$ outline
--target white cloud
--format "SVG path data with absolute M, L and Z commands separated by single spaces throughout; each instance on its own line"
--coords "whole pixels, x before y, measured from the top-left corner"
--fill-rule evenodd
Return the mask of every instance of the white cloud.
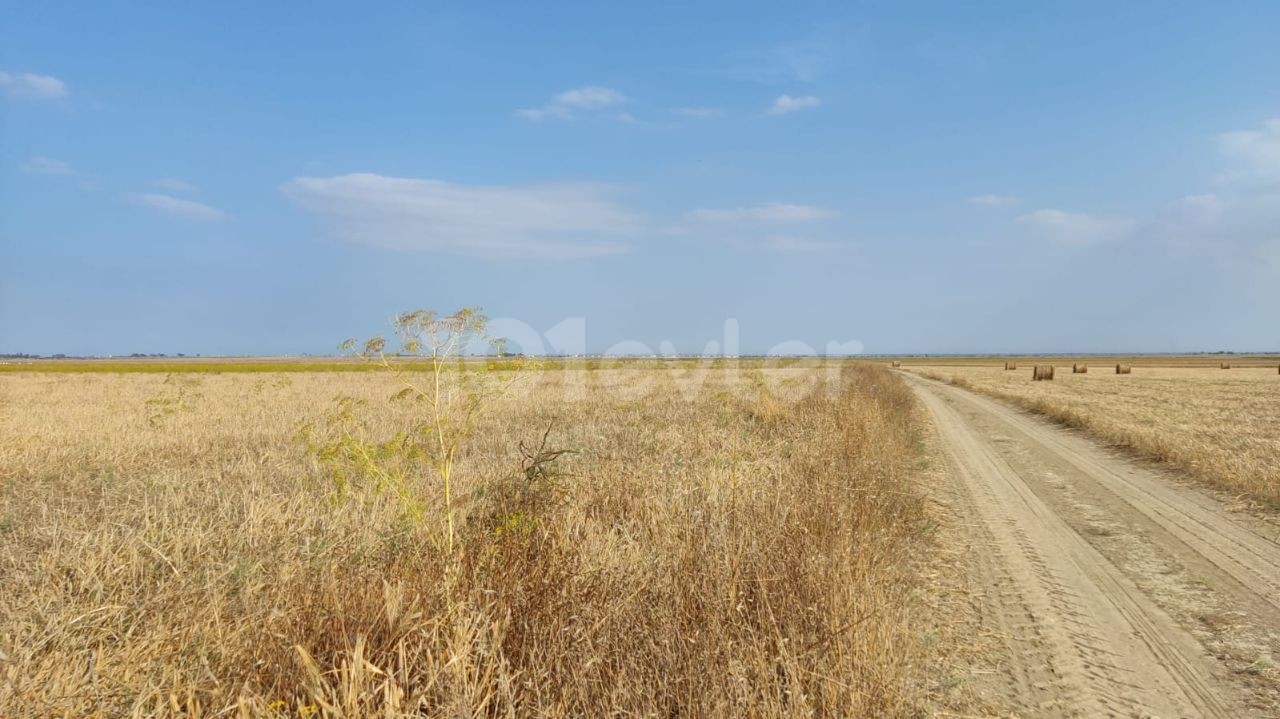
M 1169 248 L 1180 252 L 1214 256 L 1220 259 L 1237 260 L 1261 259 L 1276 256 L 1280 249 L 1280 191 L 1254 191 L 1228 195 L 1208 194 L 1185 197 L 1169 205 L 1141 229 L 1141 238 L 1152 245 Z
M 1229 209 L 1227 204 L 1218 194 L 1205 194 L 1185 197 L 1168 205 L 1141 229 L 1141 233 L 1144 238 L 1156 244 L 1171 246 L 1181 249 L 1193 249 L 1202 244 L 1206 236 L 1212 236 L 1221 232 L 1223 219 Z
M 759 205 L 717 209 L 697 209 L 684 214 L 685 223 L 673 229 L 675 234 L 709 236 L 741 251 L 787 254 L 806 254 L 831 252 L 844 248 L 843 243 L 792 234 L 775 234 L 778 225 L 802 225 L 836 218 L 839 213 L 832 209 L 809 205 L 781 203 L 768 203 Z
M 1194 224 L 1200 224 L 1214 221 L 1222 215 L 1225 209 L 1225 202 L 1216 194 L 1206 194 L 1186 196 L 1171 205 L 1170 214 L 1183 222 Z
M 595 86 L 588 86 L 559 93 L 552 102 L 558 105 L 585 110 L 602 108 L 627 102 L 627 98 L 620 92 L 611 88 Z
M 1280 179 L 1280 118 L 1274 118 L 1263 123 L 1262 130 L 1238 130 L 1219 134 L 1216 139 L 1220 150 L 1235 166 L 1221 178 L 1226 180 L 1257 179 L 1269 180 Z
M 80 176 L 80 173 L 64 161 L 43 157 L 34 157 L 22 166 L 22 171 L 30 174 L 56 176 L 73 177 Z
M 635 232 L 639 220 L 612 199 L 613 187 L 588 182 L 523 186 L 468 186 L 436 180 L 388 177 L 365 172 L 331 177 L 299 177 L 280 188 L 296 203 L 320 216 L 337 236 L 349 242 L 396 250 L 418 250 L 493 258 L 567 258 L 611 254 L 627 250 L 619 239 Z
M 129 200 L 136 205 L 153 209 L 166 214 L 189 219 L 208 222 L 219 222 L 231 218 L 226 212 L 211 206 L 201 203 L 157 193 L 135 193 L 128 196 Z
M 1280 266 L 1280 118 L 1264 122 L 1261 130 L 1243 130 L 1221 133 L 1213 138 L 1224 160 L 1215 192 L 1187 195 L 1137 220 L 1043 209 L 1020 216 L 1016 222 L 1027 234 L 1038 239 L 1085 246 L 1121 241 L 1139 256 L 1174 255 L 1212 263 L 1248 274 L 1255 281 L 1258 272 L 1267 273 L 1271 284 Z
M 522 108 L 515 110 L 515 115 L 520 118 L 532 121 L 539 121 L 549 119 L 568 119 L 572 114 L 568 109 L 549 105 L 541 108 Z
M 20 73 L 16 74 L 0 71 L 0 89 L 11 96 L 44 99 L 50 99 L 64 97 L 68 94 L 65 84 L 56 77 L 31 73 Z
M 1263 267 L 1273 273 L 1280 269 L 1280 176 L 1280 116 L 1262 122 L 1260 129 L 1230 131 L 1215 136 L 1216 144 L 1225 162 L 1224 170 L 1218 174 L 1217 193 L 1188 196 L 1174 203 L 1152 222 L 1146 234 L 1149 239 L 1184 251 L 1210 255 L 1224 262 Z
M 189 193 L 194 192 L 198 189 L 193 185 L 180 179 L 172 178 L 162 178 L 153 181 L 149 184 L 157 188 L 168 192 L 181 193 Z
M 682 107 L 672 108 L 671 112 L 677 115 L 688 118 L 701 120 L 718 118 L 724 116 L 724 109 L 716 107 L 690 106 L 688 107 Z
M 769 114 L 784 114 L 806 109 L 816 108 L 821 104 L 821 100 L 817 97 L 813 96 L 804 96 L 794 97 L 785 94 L 777 97 L 768 111 Z
M 1094 244 L 1114 241 L 1124 238 L 1132 232 L 1136 222 L 1125 218 L 1095 216 L 1081 213 L 1070 213 L 1054 209 L 1041 209 L 1023 215 L 1017 219 L 1018 223 L 1027 228 L 1040 239 L 1066 244 Z
M 761 205 L 723 209 L 699 209 L 688 213 L 688 219 L 700 222 L 755 222 L 788 223 L 808 222 L 832 218 L 839 214 L 835 211 L 827 208 L 805 205 L 778 203 L 770 203 Z
M 967 198 L 969 203 L 975 205 L 989 207 L 1008 207 L 1019 203 L 1020 199 L 1017 196 L 996 194 L 985 194 Z
M 585 86 L 559 93 L 542 107 L 517 109 L 515 113 L 518 117 L 535 121 L 550 119 L 569 119 L 579 112 L 588 112 L 621 105 L 629 102 L 627 97 L 615 89 L 597 86 Z

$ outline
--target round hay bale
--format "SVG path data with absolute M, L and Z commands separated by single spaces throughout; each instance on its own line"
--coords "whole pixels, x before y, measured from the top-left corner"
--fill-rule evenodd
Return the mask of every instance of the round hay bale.
M 1011 370 L 1017 370 L 1017 362 L 1005 361 L 1004 368 L 1006 371 Z
M 1035 365 L 1033 369 L 1033 381 L 1054 380 L 1054 365 Z
M 1115 370 L 1116 374 L 1131 374 L 1131 366 L 1122 364 L 1117 364 Z
M 1088 372 L 1088 368 L 1087 364 L 1083 363 L 1073 363 L 1072 369 L 1074 374 L 1082 374 Z
M 1231 369 L 1231 367 L 1230 363 L 1224 362 L 1220 362 L 1220 369 L 1227 370 Z
M 902 361 L 892 361 L 891 363 L 891 367 L 896 368 L 900 368 L 902 363 L 900 362 Z

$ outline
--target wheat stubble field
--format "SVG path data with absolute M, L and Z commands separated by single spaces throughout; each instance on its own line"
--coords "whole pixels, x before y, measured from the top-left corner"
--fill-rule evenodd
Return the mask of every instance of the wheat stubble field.
M 1016 372 L 978 363 L 791 363 L 617 361 L 588 365 L 473 361 L 441 375 L 445 395 L 489 400 L 459 406 L 466 430 L 444 484 L 420 435 L 431 407 L 404 390 L 432 382 L 420 363 L 402 374 L 374 371 L 271 371 L 265 366 L 184 372 L 120 365 L 0 373 L 0 711 L 2 717 L 830 716 L 1271 716 L 1280 706 L 1280 527 L 1265 512 L 1275 497 L 1280 380 L 1271 368 L 1137 367 L 1131 375 L 1059 372 L 1055 381 L 1032 383 L 1027 362 Z M 1217 500 L 1182 478 L 1209 481 L 1231 493 Z M 1158 475 L 1126 457 L 1155 459 L 1171 471 Z
M 1273 359 L 1220 369 L 1218 360 L 1175 363 L 1183 366 L 1158 366 L 1153 363 L 1133 364 L 1131 374 L 1116 375 L 1113 360 L 1094 360 L 1086 373 L 1074 374 L 1071 361 L 1055 361 L 1057 372 L 1054 381 L 1030 382 L 1034 360 L 1021 362 L 1018 369 L 1008 371 L 992 364 L 912 364 L 909 369 L 987 394 L 1051 418 L 1148 459 L 1168 464 L 1246 500 L 1273 505 L 1280 504 L 1280 374 Z
M 438 485 L 420 476 L 425 505 L 410 517 L 391 490 L 335 502 L 333 466 L 309 447 L 301 427 L 334 418 L 335 398 L 347 397 L 360 432 L 383 441 L 381 466 L 418 467 L 394 449 L 419 408 L 386 400 L 400 385 L 380 373 L 5 373 L 0 387 L 0 716 L 358 717 L 449 716 L 917 716 L 953 682 L 942 665 L 947 620 L 929 599 L 936 526 L 921 485 L 917 408 L 908 389 L 885 369 L 863 366 L 816 374 L 802 370 L 708 370 L 691 390 L 689 374 L 656 369 L 535 372 L 479 417 L 472 440 L 458 452 L 456 476 L 458 550 L 441 549 Z M 803 400 L 784 399 L 811 381 L 821 383 Z M 560 448 L 571 451 L 544 463 L 529 456 Z M 361 465 L 347 463 L 348 482 Z

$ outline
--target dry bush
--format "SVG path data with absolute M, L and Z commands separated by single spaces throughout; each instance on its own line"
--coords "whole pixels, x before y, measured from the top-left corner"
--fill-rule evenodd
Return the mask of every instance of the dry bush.
M 372 435 L 391 437 L 413 419 L 411 406 L 383 401 L 395 385 L 371 374 L 209 375 L 184 386 L 184 403 L 153 425 L 145 400 L 171 391 L 157 375 L 5 375 L 0 457 L 0 716 L 364 717 L 467 716 L 917 716 L 930 665 L 923 656 L 919 566 L 929 556 L 927 515 L 910 478 L 915 456 L 911 393 L 884 369 L 863 366 L 801 402 L 785 402 L 726 371 L 712 371 L 691 400 L 672 371 L 549 372 L 481 418 L 473 441 L 457 459 L 459 552 L 441 553 L 388 494 L 336 507 L 327 500 L 325 466 L 308 458 L 293 436 L 301 420 L 323 416 L 336 396 L 351 397 Z M 631 401 L 605 389 L 612 382 L 649 382 L 649 396 Z M 784 388 L 805 378 L 780 369 L 760 380 Z M 586 400 L 564 400 L 585 385 Z
M 1033 369 L 1033 381 L 1037 381 L 1054 380 L 1054 365 L 1035 365 Z
M 1016 380 L 994 367 L 925 366 L 920 372 L 999 398 L 1092 434 L 1108 443 L 1129 450 L 1142 457 L 1174 465 L 1195 478 L 1258 502 L 1280 506 L 1280 381 L 1269 366 L 1238 367 L 1226 375 L 1210 364 L 1197 369 L 1144 367 L 1139 375 L 1087 374 L 1070 383 L 1028 383 Z

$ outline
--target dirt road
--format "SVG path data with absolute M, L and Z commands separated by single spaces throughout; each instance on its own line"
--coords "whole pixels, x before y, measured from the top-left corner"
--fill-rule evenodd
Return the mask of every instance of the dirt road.
M 903 372 L 931 414 L 958 489 L 957 511 L 969 525 L 973 578 L 982 630 L 995 637 L 999 655 L 983 680 L 1013 712 L 1025 716 L 1211 717 L 1280 716 L 1280 673 L 1271 657 L 1280 655 L 1280 529 L 1157 470 L 1135 464 L 1072 432 L 972 392 Z

